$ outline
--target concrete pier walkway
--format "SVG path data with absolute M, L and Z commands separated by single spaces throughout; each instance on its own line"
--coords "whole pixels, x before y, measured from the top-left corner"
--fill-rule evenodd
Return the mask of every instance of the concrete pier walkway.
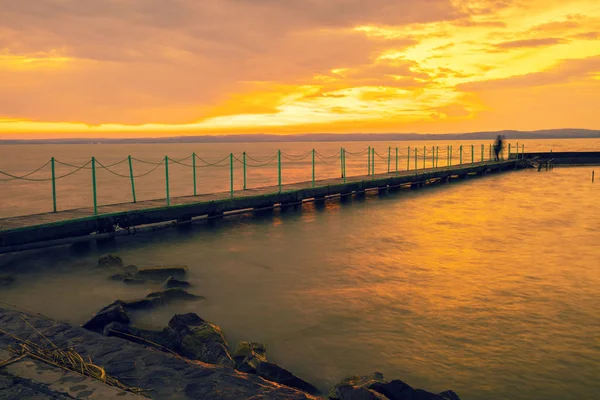
M 93 208 L 84 208 L 0 219 L 0 253 L 4 253 L 63 244 L 74 241 L 90 240 L 131 234 L 142 231 L 139 227 L 173 221 L 185 222 L 198 217 L 219 217 L 227 214 L 301 203 L 308 201 L 317 201 L 336 196 L 343 196 L 373 190 L 382 190 L 409 185 L 415 187 L 434 182 L 443 181 L 456 177 L 466 177 L 470 175 L 484 175 L 488 173 L 527 167 L 525 163 L 515 158 L 496 162 L 485 161 L 447 167 L 431 168 L 343 178 L 321 180 L 304 182 L 229 192 L 171 198 L 169 206 L 164 199 L 99 206 L 95 216 Z

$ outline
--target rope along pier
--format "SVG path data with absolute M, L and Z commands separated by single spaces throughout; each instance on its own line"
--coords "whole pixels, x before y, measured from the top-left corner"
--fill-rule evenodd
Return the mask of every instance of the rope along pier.
M 143 160 L 130 156 L 113 163 L 104 163 L 94 157 L 81 165 L 73 165 L 53 158 L 32 172 L 19 175 L 0 170 L 0 185 L 10 185 L 13 181 L 51 182 L 49 209 L 46 213 L 5 218 L 0 219 L 0 253 L 64 244 L 70 241 L 91 240 L 95 238 L 126 235 L 142 231 L 139 227 L 175 221 L 187 221 L 197 217 L 217 217 L 232 213 L 301 203 L 307 201 L 319 201 L 327 198 L 407 186 L 416 187 L 429 183 L 511 169 L 524 165 L 519 156 L 493 161 L 485 146 L 459 146 L 458 156 L 452 147 L 429 146 L 414 148 L 388 148 L 378 152 L 373 147 L 351 152 L 342 147 L 339 151 L 323 153 L 314 149 L 301 154 L 290 154 L 280 151 L 273 155 L 255 156 L 245 153 L 229 155 L 210 162 L 194 153 L 184 159 L 165 158 L 153 161 Z M 63 178 L 83 172 L 91 178 L 92 202 L 88 207 L 63 210 L 59 209 L 60 193 L 57 185 Z M 103 170 L 116 179 L 128 180 L 131 188 L 131 202 L 99 205 L 97 174 Z M 229 191 L 198 194 L 197 172 L 205 168 L 217 168 L 229 173 Z M 151 174 L 163 177 L 155 180 L 154 185 L 163 181 L 164 195 L 159 199 L 139 201 L 137 179 Z M 171 174 L 168 169 L 174 165 L 191 170 L 188 195 L 172 197 L 170 191 Z M 260 187 L 249 187 L 248 179 L 254 168 L 272 168 L 273 184 Z M 307 172 L 310 180 L 284 184 L 282 166 L 292 164 Z M 60 175 L 55 174 L 57 165 L 71 170 Z M 130 173 L 114 169 L 119 165 Z M 43 196 L 41 188 L 35 195 Z M 517 147 L 522 155 L 524 147 Z

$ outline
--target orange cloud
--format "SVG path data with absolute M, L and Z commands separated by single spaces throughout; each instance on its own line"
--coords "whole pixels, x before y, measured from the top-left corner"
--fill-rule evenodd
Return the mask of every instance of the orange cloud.
M 504 129 L 507 120 L 515 124 L 512 128 L 566 126 L 600 127 L 593 110 L 583 107 L 572 113 L 576 101 L 566 103 L 558 95 L 571 97 L 599 95 L 597 57 L 600 53 L 600 10 L 595 0 L 535 0 L 524 2 L 509 0 L 371 0 L 286 1 L 270 0 L 229 0 L 209 1 L 181 0 L 167 4 L 160 0 L 136 0 L 117 2 L 68 0 L 0 1 L 0 136 L 49 132 L 55 135 L 93 135 L 115 133 L 126 135 L 238 132 L 272 132 L 422 131 L 437 132 L 483 129 Z M 530 99 L 532 89 L 545 94 L 542 103 L 563 115 L 579 115 L 570 125 L 556 112 L 548 112 L 545 119 L 515 107 L 514 97 Z

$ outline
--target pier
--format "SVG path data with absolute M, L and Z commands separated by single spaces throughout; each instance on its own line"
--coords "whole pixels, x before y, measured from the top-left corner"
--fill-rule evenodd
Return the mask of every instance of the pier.
M 454 158 L 452 147 L 448 146 L 442 161 L 445 165 L 439 166 L 439 149 L 431 148 L 427 157 L 427 148 L 408 149 L 402 162 L 407 170 L 400 170 L 398 149 L 388 149 L 387 154 L 380 155 L 370 147 L 359 155 L 368 157 L 367 175 L 346 176 L 346 158 L 349 153 L 342 149 L 337 157 L 320 156 L 315 150 L 307 154 L 309 161 L 312 155 L 312 180 L 282 185 L 281 172 L 281 152 L 271 159 L 277 161 L 278 185 L 253 188 L 246 188 L 246 152 L 238 157 L 231 154 L 224 160 L 229 162 L 231 181 L 230 191 L 206 194 L 197 194 L 195 181 L 196 155 L 193 155 L 194 195 L 175 197 L 169 196 L 169 179 L 168 164 L 175 162 L 167 157 L 157 166 L 164 165 L 166 173 L 166 198 L 142 201 L 136 200 L 133 170 L 130 177 L 133 197 L 133 202 L 104 205 L 96 204 L 96 168 L 108 168 L 94 159 L 76 170 L 87 168 L 92 171 L 94 199 L 91 207 L 63 210 L 56 210 L 56 186 L 54 168 L 55 159 L 51 159 L 52 179 L 53 211 L 5 218 L 0 218 L 0 254 L 86 241 L 107 239 L 155 230 L 200 219 L 213 218 L 268 209 L 298 205 L 308 201 L 320 202 L 330 198 L 360 195 L 370 191 L 387 191 L 404 187 L 415 188 L 428 184 L 527 167 L 529 163 L 523 161 L 521 157 L 512 156 L 496 161 L 491 160 L 491 152 L 481 146 L 480 155 L 475 156 L 475 148 L 471 145 L 464 158 L 462 145 Z M 315 160 L 319 158 L 334 167 L 338 165 L 340 178 L 324 179 L 315 179 Z M 243 164 L 244 187 L 235 188 L 232 169 L 237 161 Z M 381 163 L 385 172 L 375 173 L 375 155 L 388 162 Z M 2 172 L 6 176 L 16 179 L 23 178 Z

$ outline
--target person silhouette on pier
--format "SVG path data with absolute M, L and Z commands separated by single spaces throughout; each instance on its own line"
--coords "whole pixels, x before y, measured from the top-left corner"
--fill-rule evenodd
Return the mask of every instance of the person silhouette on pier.
M 494 145 L 494 153 L 495 157 L 494 159 L 495 161 L 499 161 L 500 159 L 500 155 L 502 154 L 503 146 L 503 139 L 502 135 L 498 135 L 496 139 L 496 141 Z

